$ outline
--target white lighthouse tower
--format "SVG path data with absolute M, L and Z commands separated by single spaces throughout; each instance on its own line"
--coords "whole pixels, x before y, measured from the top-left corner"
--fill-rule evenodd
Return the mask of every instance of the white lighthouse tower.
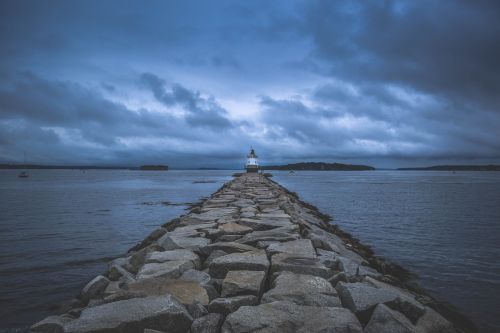
M 247 156 L 247 161 L 245 167 L 247 172 L 252 173 L 257 173 L 259 169 L 258 162 L 258 157 L 255 153 L 254 149 L 252 147 L 250 151 L 250 152 Z

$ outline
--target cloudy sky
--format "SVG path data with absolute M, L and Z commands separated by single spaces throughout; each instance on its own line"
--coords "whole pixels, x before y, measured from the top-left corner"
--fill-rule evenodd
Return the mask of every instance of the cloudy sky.
M 28 162 L 52 164 L 138 165 L 148 163 L 166 163 L 173 167 L 240 167 L 250 146 L 254 147 L 264 163 L 311 161 L 332 161 L 390 167 L 452 163 L 500 163 L 500 1 L 469 1 L 192 1 L 34 1 L 0 1 L 0 162 L 22 162 L 24 151 Z

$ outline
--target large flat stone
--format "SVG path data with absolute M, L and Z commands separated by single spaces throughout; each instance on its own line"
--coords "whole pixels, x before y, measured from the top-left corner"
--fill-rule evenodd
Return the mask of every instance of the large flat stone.
M 416 333 L 457 333 L 457 331 L 451 323 L 438 313 L 434 310 L 432 308 L 426 307 L 426 310 L 423 316 L 417 321 L 416 326 Z
M 333 273 L 330 269 L 322 264 L 318 258 L 306 257 L 299 256 L 291 254 L 283 253 L 279 253 L 272 256 L 271 261 L 272 261 L 271 270 L 272 273 L 287 271 L 299 274 L 305 274 L 317 276 L 325 278 L 329 278 Z
M 392 310 L 388 307 L 382 304 L 378 304 L 374 310 L 368 323 L 365 328 L 364 333 L 378 333 L 382 332 L 393 333 L 415 333 L 414 327 L 410 321 L 402 314 L 396 311 Z
M 236 214 L 238 209 L 234 208 L 214 208 L 205 211 L 199 214 L 195 214 L 189 215 L 192 217 L 201 220 L 210 221 L 214 221 L 220 218 L 228 216 L 232 216 Z
M 358 315 L 358 316 L 362 321 L 366 321 L 370 315 L 371 310 L 378 304 L 394 301 L 398 296 L 398 294 L 389 290 L 377 288 L 367 283 L 348 283 L 340 282 L 336 284 L 336 289 L 342 301 L 342 305 Z
M 124 333 L 141 332 L 146 328 L 164 331 L 183 333 L 189 330 L 192 322 L 192 318 L 184 307 L 170 295 L 141 298 L 137 298 L 115 302 L 84 309 L 79 318 L 65 324 L 64 329 L 64 333 L 100 333 L 104 332 L 115 333 Z
M 277 228 L 277 229 L 261 231 L 255 231 L 247 234 L 236 242 L 250 245 L 254 245 L 260 241 L 276 241 L 283 242 L 295 240 L 299 238 L 299 235 L 288 230 L 280 229 L 282 228 Z
M 244 217 L 239 220 L 239 223 L 248 227 L 256 231 L 262 231 L 269 230 L 281 227 L 288 227 L 293 226 L 289 219 L 275 219 L 267 218 L 269 219 L 257 218 L 252 218 Z
M 158 251 L 147 253 L 145 261 L 147 263 L 161 263 L 169 261 L 176 261 L 187 260 L 192 261 L 195 267 L 200 267 L 200 260 L 199 256 L 192 251 L 187 249 L 176 249 L 178 250 L 162 251 Z
M 202 237 L 194 237 L 174 236 L 167 233 L 158 240 L 158 245 L 162 247 L 166 251 L 178 249 L 190 249 L 197 252 L 201 246 L 202 247 L 207 246 L 210 242 L 210 240 L 206 238 Z
M 274 243 L 269 245 L 266 250 L 267 254 L 273 255 L 279 253 L 286 253 L 294 255 L 297 255 L 301 257 L 311 257 L 316 258 L 316 252 L 309 239 L 298 239 L 296 240 L 279 243 Z
M 156 296 L 165 294 L 169 294 L 173 296 L 183 304 L 192 304 L 196 302 L 204 305 L 208 305 L 209 299 L 206 289 L 197 281 L 189 281 L 177 279 L 159 278 L 153 278 L 130 283 L 128 286 L 128 292 L 133 293 L 139 296 Z
M 159 277 L 172 278 L 178 278 L 185 271 L 189 269 L 195 268 L 193 262 L 189 260 L 180 260 L 178 261 L 170 261 L 162 263 L 150 263 L 145 265 L 141 267 L 136 277 L 138 280 L 143 279 Z
M 425 313 L 425 306 L 418 302 L 415 298 L 411 293 L 407 291 L 402 289 L 377 280 L 370 277 L 365 277 L 364 281 L 380 289 L 384 289 L 389 290 L 397 294 L 397 298 L 393 301 L 388 302 L 386 303 L 389 307 L 398 311 L 402 313 L 414 323 Z
M 262 303 L 269 303 L 275 301 L 288 301 L 299 305 L 303 305 L 329 307 L 340 307 L 341 303 L 336 291 L 327 280 L 317 276 L 296 274 L 288 272 L 283 272 L 273 281 L 273 288 L 264 294 L 262 298 Z
M 233 242 L 218 242 L 200 248 L 201 253 L 206 256 L 209 256 L 213 251 L 218 250 L 224 251 L 226 254 L 233 253 L 239 252 L 238 253 L 258 250 L 256 248 L 251 246 L 239 243 Z
M 316 333 L 363 333 L 362 328 L 356 317 L 347 309 L 335 307 L 323 307 L 301 306 L 293 303 L 280 301 L 254 306 L 242 306 L 236 311 L 228 315 L 222 327 L 221 332 L 226 333 L 254 332 L 265 333 L 283 332 Z
M 242 225 L 234 222 L 230 222 L 220 225 L 219 228 L 223 234 L 231 234 L 242 235 L 250 232 L 254 230 L 253 229 L 247 226 Z
M 244 294 L 251 295 L 260 296 L 266 274 L 264 271 L 251 271 L 244 270 L 240 271 L 229 271 L 223 281 L 222 287 L 221 297 L 235 296 Z
M 210 275 L 216 278 L 225 278 L 228 271 L 239 270 L 266 271 L 269 267 L 269 262 L 265 253 L 265 251 L 260 250 L 256 251 L 253 251 L 241 253 L 234 253 L 219 257 L 212 261 L 209 266 L 209 271 Z

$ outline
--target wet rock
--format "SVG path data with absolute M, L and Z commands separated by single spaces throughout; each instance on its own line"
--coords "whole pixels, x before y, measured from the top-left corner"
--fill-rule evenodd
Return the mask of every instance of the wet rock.
M 412 294 L 407 291 L 377 280 L 370 277 L 365 277 L 365 281 L 370 284 L 378 288 L 383 289 L 389 290 L 397 295 L 396 300 L 386 303 L 389 307 L 398 311 L 402 313 L 414 323 L 425 313 L 425 306 L 418 302 Z
M 209 299 L 206 289 L 196 281 L 189 281 L 177 279 L 159 278 L 152 278 L 134 282 L 128 285 L 128 292 L 140 296 L 154 296 L 166 294 L 169 294 L 173 296 L 183 304 L 191 304 L 196 302 L 204 305 L 208 305 Z
M 218 333 L 222 324 L 224 319 L 222 315 L 217 313 L 211 313 L 207 315 L 194 320 L 191 327 L 191 333 Z
M 169 261 L 177 261 L 188 260 L 192 262 L 195 267 L 200 267 L 200 260 L 199 256 L 194 253 L 193 251 L 185 249 L 176 249 L 178 250 L 163 251 L 159 251 L 151 252 L 146 255 L 145 262 L 148 263 L 161 263 Z
M 81 296 L 84 301 L 89 301 L 89 300 L 94 298 L 98 298 L 102 296 L 104 291 L 110 282 L 107 278 L 101 275 L 98 275 L 98 276 L 91 280 L 83 289 L 81 293 Z
M 145 264 L 139 271 L 136 278 L 139 280 L 144 279 L 159 277 L 172 278 L 178 278 L 185 271 L 189 269 L 195 268 L 193 262 L 189 260 L 181 260 L 179 261 L 170 261 L 162 263 L 153 263 Z
M 260 250 L 256 251 L 253 251 L 241 253 L 233 253 L 214 259 L 209 266 L 209 271 L 210 275 L 216 278 L 225 278 L 228 271 L 237 270 L 268 271 L 267 270 L 270 264 L 264 251 Z
M 208 311 L 212 313 L 218 313 L 226 315 L 235 311 L 242 306 L 252 306 L 258 304 L 258 298 L 253 295 L 243 295 L 239 296 L 224 298 L 219 298 L 212 300 L 208 306 Z
M 316 252 L 309 239 L 298 239 L 296 240 L 279 243 L 275 243 L 271 244 L 267 247 L 266 251 L 269 255 L 273 255 L 279 253 L 286 253 L 303 257 L 311 257 L 316 258 Z
M 223 281 L 222 288 L 221 297 L 235 296 L 243 294 L 251 295 L 260 296 L 264 281 L 266 275 L 264 271 L 240 271 L 229 271 Z
M 347 277 L 350 278 L 362 276 L 367 276 L 378 277 L 382 275 L 377 271 L 367 266 L 362 265 L 355 261 L 345 257 L 339 256 L 337 257 L 338 263 L 338 268 L 343 271 L 344 271 Z
M 190 327 L 192 322 L 192 318 L 184 307 L 170 295 L 159 296 L 124 300 L 84 309 L 79 318 L 69 322 L 64 325 L 64 333 L 119 332 L 139 332 L 146 328 L 163 331 L 185 333 Z
M 262 296 L 262 303 L 269 303 L 275 301 L 286 301 L 301 305 L 328 307 L 340 307 L 341 303 L 336 291 L 327 280 L 320 277 L 309 275 L 296 274 L 288 272 L 283 272 L 274 280 L 272 288 Z
M 155 241 L 165 234 L 168 231 L 164 228 L 159 228 L 155 230 L 145 239 L 143 241 L 132 248 L 131 251 L 137 251 L 148 246 Z
M 122 290 L 120 287 L 120 282 L 118 281 L 111 281 L 107 286 L 104 291 L 103 294 L 104 297 L 106 297 L 121 291 Z
M 381 332 L 394 333 L 414 333 L 415 331 L 413 326 L 411 322 L 402 314 L 396 311 L 392 310 L 388 307 L 382 304 L 377 305 L 372 314 L 370 320 L 366 326 L 364 332 L 367 333 L 377 333 Z
M 328 278 L 332 275 L 332 271 L 328 268 L 321 264 L 318 258 L 304 257 L 294 255 L 285 253 L 279 253 L 272 256 L 271 261 L 272 261 L 271 270 L 272 273 L 287 271 L 299 274 L 305 274 Z
M 457 332 L 452 324 L 434 310 L 432 308 L 426 307 L 426 310 L 422 317 L 417 321 L 416 326 L 416 333 L 457 333 Z
M 34 332 L 49 333 L 64 333 L 64 324 L 72 320 L 70 318 L 63 316 L 50 316 L 31 326 L 30 330 Z
M 123 267 L 128 263 L 126 262 L 128 262 L 126 258 L 117 258 L 110 263 L 108 270 L 107 277 L 112 281 L 116 281 L 120 279 L 122 277 L 126 277 L 129 279 L 133 279 L 133 275 Z
M 398 295 L 390 290 L 380 289 L 366 283 L 349 283 L 339 282 L 336 287 L 336 289 L 341 299 L 343 306 L 348 308 L 358 316 L 362 322 L 366 322 L 375 306 L 380 303 L 384 303 L 394 301 Z
M 208 256 L 214 251 L 218 250 L 223 251 L 227 254 L 232 253 L 239 253 L 251 251 L 255 251 L 257 249 L 251 246 L 239 243 L 233 242 L 217 242 L 200 248 L 201 253 L 206 256 Z
M 303 306 L 288 302 L 279 301 L 255 306 L 243 306 L 233 313 L 228 315 L 222 327 L 221 332 L 226 333 L 252 332 L 269 333 L 279 332 L 324 333 L 363 333 L 362 328 L 356 317 L 347 309 L 334 307 L 321 307 Z

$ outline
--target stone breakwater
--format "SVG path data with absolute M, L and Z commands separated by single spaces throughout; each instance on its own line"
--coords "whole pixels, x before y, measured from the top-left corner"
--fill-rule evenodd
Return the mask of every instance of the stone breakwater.
M 191 209 L 189 213 L 171 221 L 153 232 L 125 256 L 111 262 L 107 271 L 91 280 L 60 315 L 48 317 L 30 327 L 33 332 L 65 332 L 69 333 L 100 332 L 193 332 L 343 332 L 347 333 L 408 332 L 461 332 L 461 330 L 432 308 L 433 300 L 427 296 L 403 287 L 398 278 L 387 273 L 398 271 L 386 264 L 373 258 L 369 250 L 328 223 L 328 219 L 313 207 L 300 201 L 297 196 L 262 175 L 256 174 L 243 174 L 225 185 L 205 201 Z

